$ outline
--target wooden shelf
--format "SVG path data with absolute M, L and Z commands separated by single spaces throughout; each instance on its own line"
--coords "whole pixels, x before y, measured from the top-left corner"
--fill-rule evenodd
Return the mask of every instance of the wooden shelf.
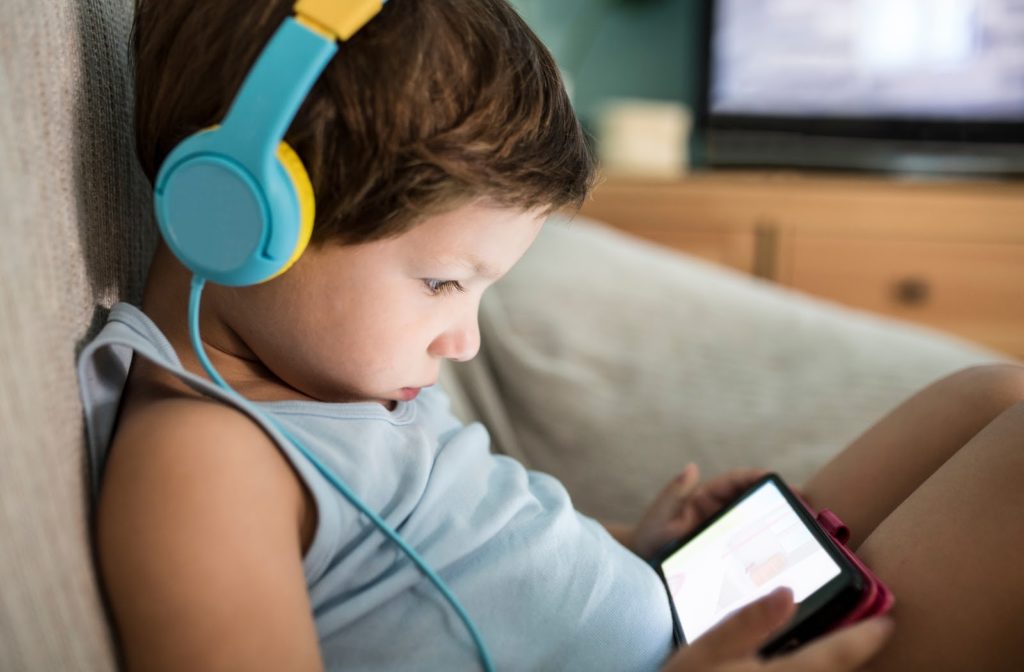
M 920 181 L 791 173 L 711 172 L 676 181 L 609 179 L 599 184 L 582 214 L 654 241 L 823 298 L 936 327 L 1017 356 L 1024 357 L 1024 182 Z

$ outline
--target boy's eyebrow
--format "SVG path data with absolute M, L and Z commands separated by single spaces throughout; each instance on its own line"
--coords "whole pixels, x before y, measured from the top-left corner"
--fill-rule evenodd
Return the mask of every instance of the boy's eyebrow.
M 492 280 L 498 280 L 503 274 L 500 270 L 479 259 L 470 252 L 463 256 L 446 258 L 436 258 L 434 261 L 442 265 L 454 265 L 466 267 L 472 270 L 477 276 Z

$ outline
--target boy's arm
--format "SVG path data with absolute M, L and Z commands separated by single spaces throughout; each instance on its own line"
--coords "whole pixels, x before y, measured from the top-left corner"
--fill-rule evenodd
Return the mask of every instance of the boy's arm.
M 275 445 L 256 425 L 233 409 L 200 400 L 176 399 L 158 402 L 124 419 L 107 462 L 97 515 L 97 543 L 102 576 L 117 625 L 127 670 L 322 670 L 322 665 L 303 573 L 301 539 L 308 506 L 301 483 Z

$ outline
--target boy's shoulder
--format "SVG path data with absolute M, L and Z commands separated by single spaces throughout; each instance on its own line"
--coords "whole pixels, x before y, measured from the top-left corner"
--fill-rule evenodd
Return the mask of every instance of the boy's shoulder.
M 170 502 L 201 497 L 229 511 L 256 495 L 279 511 L 284 506 L 299 524 L 305 549 L 315 526 L 315 504 L 293 467 L 266 432 L 239 409 L 163 381 L 135 379 L 128 386 L 104 468 L 100 496 L 100 516 L 104 514 L 103 499 L 114 499 L 130 502 L 156 496 Z
M 237 409 L 191 390 L 177 377 L 148 363 L 140 366 L 134 365 L 123 393 L 115 431 L 108 455 L 108 461 L 117 457 L 129 460 L 194 459 L 203 461 L 230 460 L 234 454 L 241 452 L 258 461 L 261 456 L 270 457 L 274 444 L 259 426 Z
M 273 442 L 259 426 L 239 410 L 218 401 L 197 395 L 177 394 L 166 394 L 159 397 L 150 397 L 128 400 L 120 414 L 109 454 L 111 459 L 115 454 L 131 452 L 133 446 L 145 446 L 140 458 L 159 458 L 163 451 L 169 451 L 170 458 L 229 459 L 234 452 L 245 452 L 248 458 L 258 460 L 261 455 L 268 457 L 276 451 Z
M 123 406 L 120 421 L 106 461 L 96 514 L 96 546 L 103 579 L 130 657 L 143 670 L 157 657 L 175 661 L 180 669 L 197 669 L 216 659 L 225 646 L 237 646 L 239 654 L 267 655 L 266 641 L 273 641 L 282 660 L 300 657 L 315 661 L 316 635 L 310 615 L 302 562 L 315 530 L 315 505 L 305 499 L 305 488 L 271 438 L 242 412 L 196 394 L 132 394 Z M 227 618 L 224 605 L 233 605 Z

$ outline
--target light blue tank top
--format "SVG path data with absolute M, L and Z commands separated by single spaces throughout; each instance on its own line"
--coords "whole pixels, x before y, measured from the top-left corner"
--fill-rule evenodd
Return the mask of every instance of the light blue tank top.
M 447 396 L 435 386 L 391 411 L 375 402 L 338 404 L 307 401 L 243 402 L 227 395 L 214 385 L 184 370 L 167 339 L 141 310 L 124 303 L 115 305 L 103 330 L 84 350 L 79 361 L 79 377 L 86 416 L 95 497 L 133 352 L 140 354 L 180 377 L 195 390 L 241 409 L 262 426 L 293 465 L 315 500 L 319 522 L 303 565 L 323 658 L 328 670 L 478 670 L 477 652 L 466 629 L 442 596 L 401 551 L 350 505 L 272 425 L 254 413 L 270 413 L 405 538 L 454 591 L 480 630 L 499 670 L 657 670 L 671 651 L 672 627 L 666 592 L 651 567 L 616 542 L 599 523 L 575 511 L 563 486 L 551 476 L 528 470 L 513 459 L 490 453 L 488 432 L 478 423 L 463 425 L 449 412 Z

